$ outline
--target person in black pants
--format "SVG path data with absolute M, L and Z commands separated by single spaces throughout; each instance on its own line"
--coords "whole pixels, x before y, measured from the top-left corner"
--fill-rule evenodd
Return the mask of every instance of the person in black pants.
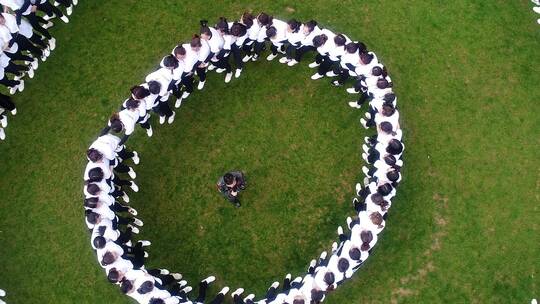
M 16 115 L 17 111 L 16 107 L 11 98 L 8 96 L 1 93 L 0 94 L 0 107 L 6 110 L 6 111 L 10 111 L 12 115 Z
M 233 171 L 227 173 L 218 180 L 217 187 L 219 192 L 236 207 L 239 208 L 241 205 L 238 198 L 238 193 L 246 188 L 246 183 L 244 175 L 241 171 Z

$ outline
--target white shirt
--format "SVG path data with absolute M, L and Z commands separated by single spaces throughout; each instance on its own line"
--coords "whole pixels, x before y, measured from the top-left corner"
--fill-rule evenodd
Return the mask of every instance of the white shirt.
M 193 51 L 190 45 L 191 44 L 184 44 L 182 45 L 186 51 L 186 53 L 185 58 L 181 61 L 183 61 L 183 71 L 184 73 L 188 73 L 192 72 L 195 65 L 199 60 L 200 62 L 199 53 Z
M 334 273 L 334 277 L 335 279 L 334 284 L 336 284 L 344 280 L 345 279 L 345 275 L 344 273 L 339 271 L 338 267 L 339 257 L 335 254 L 333 254 L 330 258 L 330 259 L 328 263 L 328 271 L 330 271 Z
M 321 46 L 317 48 L 317 51 L 322 55 L 326 55 L 330 56 L 331 54 L 337 47 L 334 42 L 334 38 L 336 35 L 332 32 L 326 29 L 322 29 L 320 34 L 325 34 L 328 38 L 326 42 Z M 330 60 L 337 61 L 337 59 L 335 60 L 331 58 L 332 59 Z
M 99 137 L 88 147 L 97 150 L 103 154 L 104 158 L 111 161 L 116 158 L 116 151 L 120 142 L 120 138 L 114 135 L 110 134 L 106 134 Z
M 225 42 L 223 38 L 219 32 L 213 27 L 209 27 L 210 30 L 212 34 L 212 37 L 207 41 L 210 48 L 211 53 L 216 54 L 220 52 L 223 48 Z
M 137 100 L 139 101 L 139 105 L 137 108 L 138 114 L 139 112 L 139 117 L 145 117 L 147 113 L 147 109 L 145 101 L 145 99 L 141 99 L 143 100 Z M 122 105 L 123 105 L 124 108 L 127 108 L 127 102 L 129 99 L 129 98 L 125 100 Z
M 349 263 L 349 269 L 346 271 L 345 276 L 346 278 L 350 278 L 352 275 L 354 271 L 355 267 L 359 266 L 362 262 L 366 260 L 369 255 L 368 251 L 362 252 L 364 251 L 360 251 L 360 258 L 359 260 L 355 260 L 351 258 L 349 251 L 354 248 L 353 246 L 353 242 L 349 240 L 346 240 L 343 245 L 341 253 L 340 258 L 346 258 Z M 357 247 L 359 251 L 359 246 L 354 246 Z
M 137 110 L 133 110 L 124 109 L 118 113 L 120 120 L 124 127 L 126 136 L 127 135 L 131 135 L 134 131 L 135 126 L 139 117 L 139 111 Z
M 153 109 L 153 107 L 157 106 L 160 103 L 157 100 L 158 95 L 156 94 L 149 93 L 149 95 L 148 96 L 144 98 L 144 101 L 146 106 L 146 110 L 147 112 Z M 139 85 L 148 90 L 149 89 L 149 85 L 146 83 Z
M 312 32 L 307 35 L 304 35 L 304 37 L 301 42 L 302 45 L 305 46 L 313 46 L 313 38 L 321 34 L 321 29 L 317 26 L 316 25 Z
M 99 249 L 96 249 L 96 253 L 99 258 L 97 259 L 101 261 L 103 256 L 106 252 L 110 252 L 115 253 L 119 256 L 122 256 L 124 253 L 124 251 L 121 246 L 120 246 L 112 241 L 108 241 L 103 248 Z
M 91 245 L 94 250 L 97 250 L 94 245 L 94 239 L 98 236 L 100 236 L 99 229 L 100 231 L 100 227 L 106 227 L 102 236 L 104 237 L 106 241 L 116 241 L 120 235 L 120 231 L 113 229 L 112 221 L 108 219 L 101 219 L 99 223 L 98 224 L 94 226 L 91 237 Z
M 367 211 L 360 211 L 359 214 L 360 222 L 360 226 L 362 230 L 371 230 L 374 237 L 375 237 L 375 235 L 380 233 L 384 228 L 385 224 L 385 220 L 382 220 L 380 227 L 374 224 L 371 220 L 369 216 L 371 213 Z
M 99 162 L 95 163 L 91 162 L 88 162 L 83 176 L 84 180 L 88 180 L 89 179 L 89 175 L 88 175 L 90 170 L 96 168 L 101 168 L 104 174 L 104 179 L 108 179 L 112 177 L 112 172 L 108 163 L 108 160 L 105 160 L 105 162 Z
M 261 29 L 261 27 L 255 19 L 253 22 L 253 25 L 249 28 L 247 30 L 247 35 L 250 40 L 255 41 L 258 39 L 259 32 Z
M 272 26 L 276 28 L 276 35 L 274 38 L 270 38 L 271 42 L 275 45 L 279 45 L 278 46 L 282 45 L 281 41 L 287 40 L 288 24 L 285 22 L 281 20 L 277 19 L 273 19 L 273 21 Z
M 294 45 L 300 44 L 305 37 L 305 36 L 303 33 L 304 26 L 302 25 L 297 32 L 289 32 L 289 30 L 287 26 L 286 34 L 286 38 L 288 42 Z
M 16 33 L 19 31 L 19 27 L 17 24 L 16 20 L 16 16 L 13 15 L 8 13 L 1 13 L 5 20 L 5 27 L 6 25 L 9 29 L 11 33 Z
M 155 72 L 159 72 L 163 74 L 161 75 L 166 78 L 171 78 L 171 80 L 179 81 L 185 69 L 186 68 L 183 60 L 177 60 L 178 64 L 178 65 L 175 69 L 171 70 L 170 69 L 165 67 L 164 62 L 164 61 L 166 57 L 163 57 L 160 63 L 160 67 L 162 68 Z M 166 87 L 167 89 L 170 82 L 169 80 L 169 82 Z
M 161 86 L 159 95 L 163 97 L 164 98 L 169 96 L 169 92 L 168 89 L 169 85 L 173 79 L 173 74 L 169 69 L 163 68 L 161 68 L 154 72 L 153 72 L 146 76 L 145 80 L 146 82 L 155 81 L 159 82 Z
M 7 26 L 0 26 L 0 38 L 3 42 L 2 44 L 2 48 L 8 46 L 13 37 L 12 36 L 10 30 Z M 10 48 L 4 49 L 4 52 L 11 53 L 15 53 L 18 51 L 18 47 L 17 43 L 13 43 Z

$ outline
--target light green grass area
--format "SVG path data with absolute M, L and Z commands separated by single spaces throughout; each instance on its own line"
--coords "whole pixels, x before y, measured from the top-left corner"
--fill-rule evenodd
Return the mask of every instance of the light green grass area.
M 404 176 L 381 238 L 364 268 L 324 301 L 328 303 L 529 303 L 532 298 L 540 298 L 539 171 L 538 167 L 540 78 L 540 30 L 529 1 L 323 1 L 301 2 L 277 1 L 208 1 L 92 0 L 79 3 L 69 24 L 58 24 L 53 30 L 58 45 L 52 56 L 42 65 L 23 93 L 14 97 L 20 112 L 9 120 L 6 141 L 0 144 L 2 180 L 0 184 L 0 288 L 7 290 L 7 303 L 130 303 L 113 285 L 109 284 L 91 249 L 82 211 L 82 174 L 85 164 L 84 151 L 127 95 L 129 87 L 140 82 L 179 41 L 186 41 L 198 28 L 199 19 L 216 20 L 220 15 L 234 20 L 245 10 L 266 11 L 282 19 L 316 20 L 331 29 L 367 43 L 387 67 L 395 84 L 406 146 Z M 335 229 L 351 214 L 355 183 L 361 178 L 360 142 L 367 133 L 357 123 L 363 112 L 347 107 L 351 97 L 342 89 L 331 88 L 327 79 L 311 82 L 307 60 L 294 68 L 263 60 L 247 65 L 241 78 L 224 85 L 223 76 L 211 72 L 205 91 L 194 93 L 178 111 L 174 125 L 158 125 L 154 119 L 155 135 L 149 140 L 141 129 L 127 143 L 141 154 L 137 180 L 142 191 L 130 197 L 145 224 L 139 237 L 152 240 L 147 267 L 164 267 L 181 272 L 192 285 L 212 273 L 218 277 L 212 292 L 226 285 L 262 295 L 271 282 L 282 279 L 285 274 L 301 275 L 308 263 L 336 239 Z M 238 168 L 247 172 L 249 187 L 242 195 L 243 208 L 234 209 L 215 192 L 215 181 L 224 171 Z

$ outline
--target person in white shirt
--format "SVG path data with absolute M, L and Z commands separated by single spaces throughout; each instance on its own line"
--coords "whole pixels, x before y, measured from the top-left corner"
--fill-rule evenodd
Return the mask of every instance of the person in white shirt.
M 169 107 L 168 101 L 170 94 L 169 90 L 169 86 L 172 80 L 172 75 L 169 69 L 164 68 L 160 68 L 160 69 L 146 76 L 145 80 L 148 85 L 151 94 L 157 95 L 156 100 L 159 104 L 153 108 L 156 113 L 160 116 L 159 123 L 162 124 L 167 120 L 170 125 L 174 122 L 175 112 Z
M 274 59 L 278 56 L 278 52 L 285 53 L 283 49 L 285 47 L 285 43 L 287 43 L 287 32 L 289 27 L 287 23 L 281 20 L 273 18 L 271 25 L 266 26 L 266 36 L 269 40 L 271 44 L 271 54 L 267 58 L 268 61 L 272 61 Z
M 342 34 L 336 34 L 324 28 L 321 35 L 315 37 L 313 43 L 317 50 L 318 54 L 315 61 L 308 66 L 312 68 L 318 67 L 317 73 L 310 78 L 314 80 L 319 79 L 325 76 L 332 77 L 339 75 L 339 62 L 340 58 L 344 53 L 344 47 L 347 42 L 347 37 Z
M 272 26 L 273 21 L 273 17 L 263 12 L 257 16 L 256 21 L 260 28 L 255 44 L 254 49 L 254 53 L 251 61 L 256 61 L 259 57 L 262 52 L 265 48 L 265 42 L 268 38 L 266 34 L 266 31 L 269 26 Z
M 318 26 L 317 22 L 314 20 L 310 20 L 302 25 L 302 29 L 301 31 L 302 35 L 302 39 L 300 43 L 301 45 L 296 51 L 294 58 L 294 62 L 300 62 L 305 54 L 311 51 L 315 51 L 316 49 L 313 44 L 313 39 L 321 33 L 321 29 Z M 287 65 L 293 65 L 297 63 L 291 62 Z
M 198 35 L 194 35 L 189 45 L 189 49 L 186 48 L 188 52 L 192 52 L 193 54 L 192 60 L 193 64 L 193 68 L 196 74 L 199 78 L 199 82 L 197 87 L 198 91 L 203 89 L 206 81 L 206 76 L 207 68 L 211 59 L 211 52 L 210 47 L 207 41 L 203 39 Z
M 249 12 L 244 12 L 241 17 L 240 22 L 246 26 L 247 34 L 246 32 L 247 37 L 244 42 L 242 49 L 246 55 L 242 60 L 243 62 L 247 62 L 253 58 L 254 47 L 256 43 L 261 28 L 255 17 Z
M 246 25 L 238 22 L 233 22 L 235 23 L 230 24 L 230 35 L 234 37 L 235 42 L 231 46 L 231 50 L 235 64 L 236 68 L 235 73 L 235 78 L 239 78 L 241 74 L 243 67 L 243 62 L 241 52 L 248 39 L 248 31 Z
M 301 43 L 304 37 L 303 31 L 303 27 L 301 23 L 295 19 L 292 19 L 287 22 L 287 29 L 285 34 L 287 42 L 286 52 L 286 56 L 279 60 L 280 63 L 288 64 L 290 66 L 294 66 L 299 62 L 294 59 L 294 53 L 301 47 Z
M 232 72 L 232 67 L 230 64 L 229 59 L 231 52 L 232 46 L 235 42 L 236 37 L 229 34 L 229 24 L 224 17 L 220 17 L 215 29 L 223 41 L 222 49 L 214 57 L 218 60 L 213 64 L 217 67 L 216 72 L 221 73 L 226 72 L 225 79 L 225 83 L 229 83 L 231 80 L 233 75 Z
M 43 57 L 43 51 L 39 48 L 34 45 L 27 37 L 20 33 L 20 29 L 17 24 L 15 16 L 7 13 L 0 13 L 0 27 L 4 26 L 8 29 L 12 36 L 10 44 L 17 44 L 20 51 L 26 51 L 30 52 L 33 57 L 31 63 L 34 70 L 38 68 L 39 63 L 37 58 Z
M 141 93 L 144 95 L 137 96 L 140 98 L 133 98 L 133 97 L 126 99 L 122 105 L 123 111 L 127 109 L 130 117 L 134 115 L 133 113 L 137 113 L 138 117 L 136 121 L 142 128 L 146 130 L 147 136 L 150 137 L 154 134 L 151 126 L 149 120 L 150 115 L 147 113 L 147 109 L 145 101 L 144 88 Z M 122 118 L 122 110 L 119 114 Z

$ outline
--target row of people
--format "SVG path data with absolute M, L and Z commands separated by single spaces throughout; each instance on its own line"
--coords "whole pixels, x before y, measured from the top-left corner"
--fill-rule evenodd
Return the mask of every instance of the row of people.
M 56 16 L 66 23 L 70 21 L 67 16 L 72 14 L 73 6 L 77 4 L 78 0 L 63 0 L 55 1 L 53 5 L 47 0 L 0 0 L 2 7 L 2 13 L 0 13 L 0 84 L 6 87 L 13 96 L 17 91 L 22 92 L 25 87 L 24 77 L 33 78 L 35 71 L 39 66 L 39 60 L 46 61 L 56 46 L 56 42 L 47 29 L 54 25 L 53 20 Z M 16 111 L 12 101 L 8 101 L 7 105 L 3 102 L 8 100 L 2 93 L 0 107 L 2 122 L 0 129 L 0 140 L 5 140 L 5 133 L 4 129 L 7 124 L 7 111 L 15 115 Z M 66 10 L 64 14 L 58 6 L 64 6 Z
M 358 198 L 352 200 L 359 217 L 347 221 L 351 234 L 346 234 L 340 226 L 338 230 L 340 243 L 333 243 L 331 254 L 322 253 L 318 261 L 312 261 L 306 275 L 292 280 L 290 275 L 286 276 L 282 290 L 278 292 L 279 283 L 275 282 L 268 290 L 265 298 L 257 303 L 318 303 L 339 284 L 352 275 L 368 256 L 384 226 L 384 219 L 399 180 L 399 161 L 403 147 L 400 141 L 398 118 L 395 96 L 392 91 L 392 83 L 384 67 L 362 42 L 352 42 L 347 36 L 319 27 L 316 21 L 301 23 L 295 20 L 283 21 L 264 13 L 255 16 L 244 12 L 239 21 L 229 22 L 223 17 L 213 26 L 209 26 L 207 21 L 201 21 L 201 31 L 187 43 L 178 44 L 160 63 L 160 68 L 147 76 L 144 83 L 131 87 L 129 98 L 122 103 L 119 112 L 113 114 L 98 138 L 87 152 L 89 162 L 85 172 L 85 194 L 86 222 L 92 233 L 91 243 L 111 282 L 120 284 L 122 291 L 142 303 L 203 303 L 206 287 L 216 278 L 210 277 L 200 282 L 198 297 L 192 302 L 187 295 L 191 289 L 179 274 L 171 274 L 164 270 L 144 270 L 145 246 L 150 245 L 148 241 L 133 242 L 131 237 L 139 231 L 142 221 L 133 217 L 138 214 L 134 209 L 118 202 L 121 197 L 128 204 L 127 189 L 139 191 L 133 180 L 136 176 L 135 171 L 124 162 L 132 157 L 134 163 L 140 162 L 137 153 L 128 151 L 124 145 L 139 123 L 149 137 L 153 134 L 150 117 L 152 112 L 158 115 L 160 124 L 174 122 L 175 113 L 169 103 L 170 94 L 175 97 L 174 107 L 178 109 L 194 90 L 195 77 L 199 78 L 197 87 L 200 91 L 205 87 L 207 71 L 226 72 L 225 83 L 233 78 L 231 56 L 236 66 L 235 77 L 240 78 L 245 62 L 258 60 L 268 45 L 271 53 L 266 58 L 271 61 L 283 54 L 279 62 L 292 66 L 302 61 L 306 53 L 316 52 L 315 60 L 309 66 L 318 70 L 311 78 L 334 77 L 332 84 L 340 87 L 352 77 L 355 85 L 346 91 L 361 96 L 349 106 L 359 109 L 365 101 L 369 100 L 369 109 L 361 122 L 366 128 L 376 126 L 378 134 L 366 139 L 365 158 L 374 168 L 364 170 L 369 176 L 364 186 L 357 187 Z M 254 294 L 242 299 L 243 288 L 231 293 L 235 304 L 254 303 Z M 229 288 L 225 286 L 211 302 L 220 304 Z M 383 166 L 382 161 L 393 157 L 395 161 L 391 168 Z M 130 279 L 132 274 L 143 279 Z M 127 174 L 132 180 L 119 177 Z

